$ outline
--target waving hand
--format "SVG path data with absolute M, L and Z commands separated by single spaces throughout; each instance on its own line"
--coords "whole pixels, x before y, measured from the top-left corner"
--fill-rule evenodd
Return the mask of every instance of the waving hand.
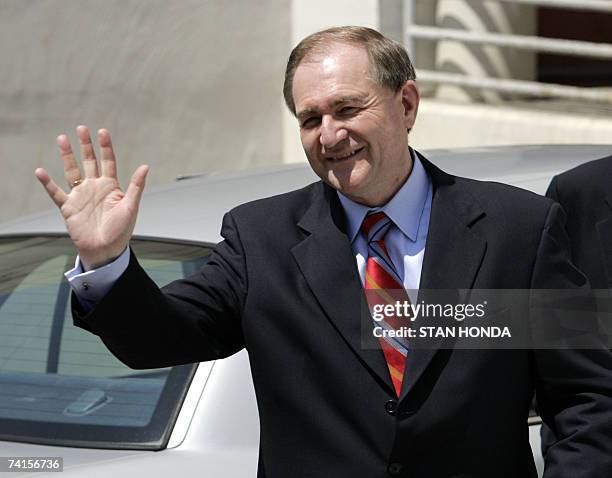
M 68 194 L 58 186 L 44 169 L 38 168 L 34 173 L 63 215 L 69 234 L 77 249 L 82 263 L 85 269 L 95 268 L 110 262 L 120 255 L 127 246 L 136 222 L 138 207 L 149 168 L 145 165 L 139 166 L 133 174 L 127 189 L 124 193 L 118 183 L 116 161 L 109 132 L 103 128 L 97 132 L 101 158 L 98 164 L 87 126 L 77 126 L 77 134 L 80 142 L 82 174 L 67 136 L 63 134 L 57 137 L 57 141 L 63 162 L 65 179 L 71 189 Z

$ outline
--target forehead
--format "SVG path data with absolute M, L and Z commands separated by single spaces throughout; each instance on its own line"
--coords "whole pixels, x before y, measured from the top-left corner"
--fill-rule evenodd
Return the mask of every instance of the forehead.
M 297 113 L 304 109 L 316 109 L 335 102 L 344 97 L 367 97 L 375 92 L 377 85 L 371 78 L 369 57 L 365 49 L 359 46 L 340 43 L 334 43 L 306 56 L 295 71 L 293 82 L 293 97 Z

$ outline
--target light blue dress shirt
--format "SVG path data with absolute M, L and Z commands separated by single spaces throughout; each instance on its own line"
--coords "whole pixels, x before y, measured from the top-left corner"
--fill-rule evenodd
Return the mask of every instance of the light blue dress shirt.
M 339 199 L 344 209 L 347 218 L 348 232 L 362 284 L 364 284 L 365 270 L 368 253 L 367 238 L 359 231 L 364 218 L 369 211 L 383 211 L 394 222 L 385 238 L 385 244 L 396 271 L 403 280 L 404 287 L 409 293 L 411 300 L 415 301 L 417 297 L 412 297 L 411 291 L 416 292 L 419 287 L 430 217 L 432 200 L 432 188 L 431 181 L 416 153 L 411 150 L 413 161 L 413 168 L 409 177 L 398 191 L 385 206 L 373 209 L 355 202 L 338 192 Z
M 65 276 L 82 305 L 93 307 L 97 303 L 104 297 L 127 268 L 130 258 L 130 250 L 129 247 L 114 261 L 99 268 L 85 271 L 83 269 L 78 255 L 76 259 L 74 268 L 66 272 Z
M 407 290 L 418 290 L 431 211 L 432 191 L 431 181 L 423 167 L 415 152 L 411 150 L 414 163 L 412 171 L 405 183 L 390 201 L 384 207 L 372 209 L 376 211 L 384 211 L 395 224 L 388 233 L 385 242 L 392 261 Z M 74 268 L 64 274 L 82 304 L 92 306 L 102 299 L 127 268 L 130 258 L 130 251 L 128 247 L 115 261 L 97 269 L 84 272 L 77 256 Z M 348 231 L 360 276 L 363 285 L 368 251 L 366 238 L 360 232 L 361 224 L 370 208 L 355 202 L 338 192 L 339 198 L 347 217 Z

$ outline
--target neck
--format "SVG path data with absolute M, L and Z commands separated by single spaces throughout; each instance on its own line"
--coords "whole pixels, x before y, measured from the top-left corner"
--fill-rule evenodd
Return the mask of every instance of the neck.
M 408 179 L 413 169 L 413 161 L 410 157 L 407 168 L 400 174 L 389 178 L 389 184 L 382 188 L 377 188 L 377 190 L 373 191 L 371 195 L 366 195 L 362 197 L 348 197 L 352 200 L 368 207 L 381 207 L 387 204 L 395 195 Z

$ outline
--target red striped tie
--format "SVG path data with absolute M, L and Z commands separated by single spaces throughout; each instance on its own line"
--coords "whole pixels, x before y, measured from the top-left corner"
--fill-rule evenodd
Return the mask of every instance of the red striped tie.
M 365 275 L 365 287 L 368 304 L 371 312 L 375 304 L 395 304 L 396 300 L 405 301 L 409 300 L 398 274 L 389 257 L 384 241 L 385 237 L 391 226 L 392 222 L 384 212 L 370 213 L 364 218 L 361 229 L 368 241 L 368 256 Z M 378 338 L 386 359 L 393 385 L 398 396 L 399 396 L 404 373 L 408 344 L 405 338 L 383 336 Z M 384 330 L 397 329 L 402 325 L 402 319 L 384 314 L 384 319 L 376 324 Z M 409 325 L 404 319 L 403 325 Z

